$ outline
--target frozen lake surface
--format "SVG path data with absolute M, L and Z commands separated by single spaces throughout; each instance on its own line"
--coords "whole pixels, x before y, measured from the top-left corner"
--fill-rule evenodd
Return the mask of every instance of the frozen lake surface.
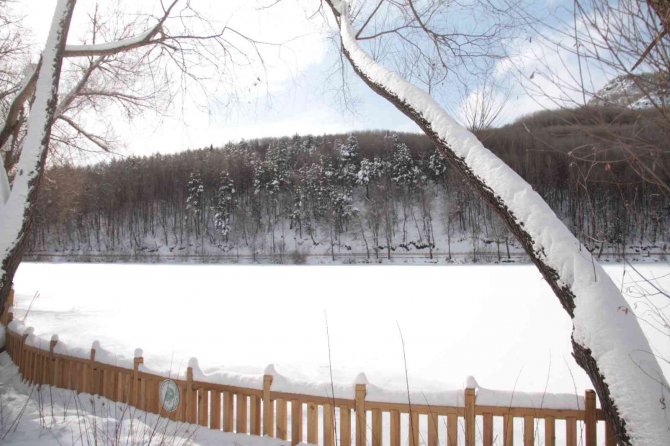
M 298 379 L 325 381 L 329 380 L 329 352 L 326 322 L 327 317 L 335 382 L 350 382 L 363 370 L 371 383 L 390 388 L 404 388 L 406 375 L 399 326 L 404 338 L 410 386 L 414 389 L 434 390 L 461 386 L 466 376 L 473 375 L 483 387 L 525 391 L 578 392 L 591 387 L 588 379 L 571 357 L 570 320 L 534 266 L 246 266 L 22 263 L 15 279 L 16 317 L 35 327 L 36 334 L 49 338 L 54 332 L 68 345 L 89 348 L 95 339 L 106 349 L 131 358 L 136 347 L 143 347 L 146 366 L 155 369 L 183 371 L 190 357 L 197 357 L 204 371 L 214 368 L 235 372 L 259 374 L 272 362 L 282 374 Z M 647 299 L 640 296 L 639 276 L 628 267 L 609 265 L 604 268 L 626 292 L 637 314 L 647 321 L 654 320 Z M 669 264 L 635 266 L 660 286 L 670 289 Z M 670 352 L 670 337 L 643 321 L 643 326 L 657 352 Z M 669 314 L 667 297 L 654 299 Z M 667 362 L 664 373 L 670 376 Z

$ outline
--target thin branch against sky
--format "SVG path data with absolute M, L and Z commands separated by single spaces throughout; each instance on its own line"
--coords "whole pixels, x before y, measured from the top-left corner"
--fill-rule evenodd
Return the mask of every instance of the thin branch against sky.
M 147 154 L 155 152 L 174 152 L 255 137 L 334 133 L 370 129 L 387 129 L 399 131 L 419 131 L 416 126 L 364 88 L 355 77 L 345 76 L 345 84 L 338 84 L 342 77 L 333 71 L 340 63 L 327 37 L 333 30 L 324 15 L 318 13 L 319 1 L 284 0 L 279 2 L 193 0 L 192 5 L 199 11 L 207 11 L 213 28 L 227 26 L 268 45 L 260 45 L 256 54 L 235 71 L 234 76 L 207 83 L 207 91 L 190 89 L 186 95 L 197 100 L 186 101 L 176 98 L 167 113 L 146 115 L 129 123 L 120 110 L 115 118 L 127 123 L 115 138 L 124 154 Z M 416 34 L 421 25 L 411 16 L 404 17 L 392 3 L 373 1 L 361 2 L 358 19 L 365 28 L 361 37 L 392 31 L 370 48 L 378 57 L 388 59 L 396 70 L 403 72 L 427 89 L 447 107 L 454 110 L 467 110 L 468 97 L 463 91 L 476 91 L 483 85 L 495 84 L 508 103 L 496 123 L 503 124 L 535 111 L 559 105 L 559 93 L 552 89 L 552 80 L 571 71 L 572 60 L 565 53 L 551 54 L 537 36 L 542 31 L 569 36 L 574 3 L 568 0 L 540 6 L 527 2 L 513 11 L 508 1 L 481 2 L 479 20 L 473 23 L 465 8 L 450 8 L 448 17 L 429 12 L 427 26 L 440 39 L 451 39 L 452 54 L 436 50 L 429 42 L 410 49 L 402 33 Z M 17 2 L 35 49 L 40 47 L 48 19 L 47 8 L 29 8 L 27 3 Z M 85 26 L 95 8 L 94 0 L 83 0 L 78 3 L 70 43 L 92 38 Z M 119 3 L 128 16 L 147 18 L 160 6 L 153 0 Z M 398 58 L 393 49 L 392 39 L 416 56 L 419 63 L 414 65 Z M 589 72 L 589 84 L 598 89 L 607 79 L 607 73 Z M 454 35 L 441 34 L 446 25 L 459 20 L 466 26 Z M 441 1 L 412 2 L 421 12 L 440 7 Z M 439 60 L 449 60 L 448 73 L 437 66 L 431 72 L 431 54 Z M 482 36 L 506 37 L 494 45 L 477 37 L 477 33 Z M 466 51 L 474 55 L 467 64 L 458 65 Z M 542 69 L 558 60 L 562 60 L 551 74 Z M 447 75 L 458 82 L 442 88 Z M 521 75 L 532 86 L 521 85 Z M 486 78 L 474 76 L 478 73 L 490 73 Z M 534 21 L 534 26 L 514 27 Z M 203 73 L 202 78 L 213 78 L 212 73 Z M 257 70 L 260 58 L 265 65 Z M 494 19 L 506 13 L 505 19 Z

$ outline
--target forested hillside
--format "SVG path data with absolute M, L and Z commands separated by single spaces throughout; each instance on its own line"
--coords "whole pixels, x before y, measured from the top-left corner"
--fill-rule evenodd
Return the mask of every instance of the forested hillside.
M 30 254 L 34 257 L 63 256 L 79 260 L 111 259 L 149 261 L 170 260 L 252 260 L 277 262 L 336 261 L 370 261 L 418 257 L 437 260 L 478 261 L 521 260 L 520 250 L 498 217 L 460 181 L 424 135 L 367 132 L 348 135 L 302 136 L 248 141 L 169 155 L 127 158 L 85 167 L 53 166 L 47 174 L 33 230 Z M 670 138 L 655 123 L 654 111 L 629 111 L 590 108 L 572 111 L 544 112 L 505 127 L 481 131 L 478 136 L 535 188 L 586 246 L 602 256 L 629 254 L 664 256 L 669 239 L 670 201 L 657 187 L 643 180 L 621 147 L 627 137 L 644 138 L 655 144 L 666 144 Z M 658 157 L 658 174 L 667 181 L 668 158 Z

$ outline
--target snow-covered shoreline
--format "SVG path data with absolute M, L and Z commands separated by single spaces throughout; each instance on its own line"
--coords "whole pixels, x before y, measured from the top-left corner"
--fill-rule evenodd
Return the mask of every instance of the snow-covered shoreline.
M 280 255 L 244 254 L 237 255 L 215 254 L 197 255 L 182 255 L 139 253 L 118 254 L 77 252 L 73 253 L 33 252 L 24 257 L 25 261 L 37 263 L 97 263 L 140 264 L 172 264 L 285 265 L 305 264 L 310 265 L 400 265 L 405 264 L 414 265 L 485 265 L 530 264 L 530 260 L 525 253 L 514 252 L 508 258 L 505 254 L 500 260 L 495 252 L 485 251 L 474 255 L 470 252 L 452 253 L 451 258 L 441 252 L 435 252 L 432 259 L 428 253 L 414 252 L 395 252 L 390 259 L 384 256 L 369 256 L 364 253 L 302 254 L 297 258 L 291 254 Z M 667 263 L 667 252 L 642 249 L 628 252 L 624 257 L 620 253 L 604 252 L 598 262 L 608 264 L 620 264 L 626 260 L 633 263 Z

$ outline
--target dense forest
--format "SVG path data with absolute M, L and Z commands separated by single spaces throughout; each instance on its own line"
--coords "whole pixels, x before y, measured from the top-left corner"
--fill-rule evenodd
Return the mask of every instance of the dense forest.
M 53 165 L 46 175 L 31 238 L 30 257 L 63 256 L 79 260 L 111 259 L 150 261 L 191 258 L 203 261 L 242 260 L 303 263 L 317 258 L 323 261 L 372 261 L 405 258 L 468 261 L 519 261 L 522 252 L 502 223 L 480 199 L 473 194 L 422 134 L 395 134 L 379 131 L 346 135 L 302 136 L 247 141 L 168 155 L 116 159 L 91 166 Z M 629 136 L 667 145 L 670 137 L 654 124 L 654 111 L 611 111 L 605 108 L 588 108 L 570 111 L 542 112 L 504 127 L 479 131 L 480 140 L 529 182 L 587 247 L 602 257 L 626 254 L 664 256 L 669 239 L 670 197 L 642 178 L 617 146 Z M 659 173 L 664 176 L 670 160 L 659 158 Z

